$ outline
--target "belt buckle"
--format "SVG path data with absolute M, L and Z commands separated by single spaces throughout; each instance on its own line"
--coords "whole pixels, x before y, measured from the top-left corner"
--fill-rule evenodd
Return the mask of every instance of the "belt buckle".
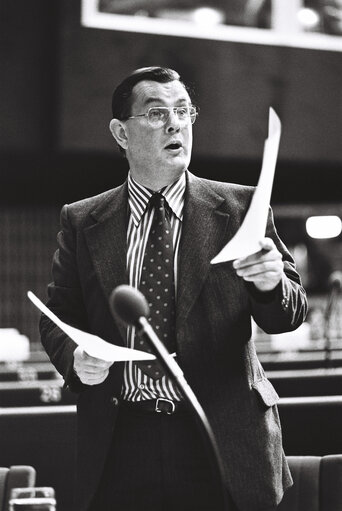
M 174 413 L 175 411 L 175 403 L 171 400 L 164 398 L 157 398 L 155 408 L 155 410 L 157 413 L 166 412 L 166 414 L 170 415 Z M 172 406 L 169 409 L 169 411 L 159 408 L 159 404 L 162 402 L 166 403 L 170 405 Z

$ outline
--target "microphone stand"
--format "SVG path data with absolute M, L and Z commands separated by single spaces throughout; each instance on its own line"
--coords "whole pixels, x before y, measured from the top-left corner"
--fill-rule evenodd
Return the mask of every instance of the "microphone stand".
M 210 462 L 220 484 L 223 505 L 222 509 L 226 509 L 228 498 L 224 483 L 224 471 L 222 462 L 214 434 L 203 409 L 197 399 L 194 393 L 185 379 L 182 371 L 177 363 L 169 353 L 163 344 L 155 333 L 153 329 L 144 316 L 141 316 L 136 323 L 137 330 L 139 335 L 144 336 L 159 361 L 168 375 L 177 385 L 185 400 L 195 413 L 201 428 L 202 435 L 206 442 L 207 451 L 210 457 Z

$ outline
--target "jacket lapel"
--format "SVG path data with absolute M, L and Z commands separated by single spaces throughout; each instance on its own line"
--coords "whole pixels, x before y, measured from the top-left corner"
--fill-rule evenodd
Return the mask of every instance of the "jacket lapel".
M 177 328 L 183 323 L 199 294 L 210 268 L 210 261 L 222 248 L 227 241 L 227 229 L 229 217 L 228 207 L 225 199 L 200 179 L 188 172 L 180 252 L 179 271 L 177 298 Z M 127 181 L 121 186 L 115 189 L 107 196 L 107 200 L 96 208 L 91 214 L 94 220 L 93 224 L 85 228 L 84 232 L 97 276 L 108 300 L 114 288 L 121 284 L 128 283 L 128 279 L 126 271 L 127 219 L 127 202 L 128 198 Z M 125 329 L 122 325 L 118 324 L 122 337 L 126 338 Z
M 203 181 L 188 172 L 188 179 L 185 202 L 181 242 L 177 299 L 177 329 L 183 323 L 199 294 L 210 268 L 210 261 L 223 247 L 227 239 L 226 233 L 229 217 L 225 198 L 218 194 Z
M 114 288 L 119 285 L 128 283 L 126 270 L 127 220 L 127 181 L 123 185 L 115 189 L 107 196 L 107 200 L 92 211 L 91 215 L 95 222 L 92 225 L 85 228 L 84 232 L 89 250 L 97 276 L 105 295 L 108 300 Z M 121 335 L 125 341 L 126 336 L 126 328 L 117 322 Z

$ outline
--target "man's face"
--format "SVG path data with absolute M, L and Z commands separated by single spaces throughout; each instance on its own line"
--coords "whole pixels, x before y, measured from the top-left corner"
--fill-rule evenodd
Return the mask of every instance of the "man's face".
M 171 113 L 167 122 L 164 126 L 156 129 L 150 126 L 146 117 L 140 117 L 128 120 L 124 122 L 127 140 L 126 154 L 132 175 L 138 182 L 155 190 L 173 182 L 186 170 L 190 161 L 192 146 L 192 126 L 190 120 L 180 123 L 176 114 Z M 133 116 L 146 113 L 152 107 L 174 107 L 191 105 L 190 97 L 182 84 L 177 80 L 166 83 L 160 83 L 148 80 L 139 82 L 132 90 L 132 104 L 131 115 Z

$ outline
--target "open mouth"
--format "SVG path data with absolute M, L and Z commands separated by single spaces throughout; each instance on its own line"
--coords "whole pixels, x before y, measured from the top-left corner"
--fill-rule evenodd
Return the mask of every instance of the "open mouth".
M 173 143 L 172 143 L 166 146 L 166 149 L 175 150 L 177 150 L 181 148 L 182 147 L 181 143 L 177 142 Z

